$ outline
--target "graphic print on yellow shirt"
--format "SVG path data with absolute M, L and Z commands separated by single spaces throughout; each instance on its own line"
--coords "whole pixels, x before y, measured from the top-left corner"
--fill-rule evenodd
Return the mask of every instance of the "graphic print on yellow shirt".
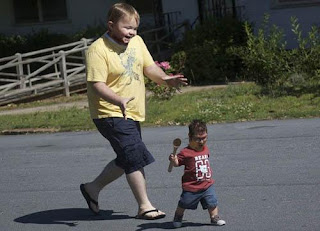
M 130 81 L 126 84 L 129 85 L 133 82 L 131 81 L 134 80 L 140 81 L 139 76 L 135 71 L 134 73 L 133 66 L 136 61 L 135 58 L 135 50 L 131 48 L 130 48 L 124 53 L 122 53 L 119 55 L 121 60 L 121 63 L 125 69 L 125 71 L 121 74 L 120 79 L 121 77 L 125 77 L 130 78 Z
M 123 116 L 119 107 L 104 100 L 95 94 L 92 86 L 94 82 L 103 82 L 119 96 L 127 98 L 134 96 L 134 100 L 130 101 L 127 105 L 126 111 L 127 117 L 137 121 L 144 121 L 145 117 L 145 92 L 143 68 L 155 64 L 143 41 L 139 35 L 132 38 L 127 47 L 124 47 L 103 36 L 94 42 L 89 48 L 86 54 L 87 82 L 88 97 L 90 113 L 92 119 L 108 117 L 123 117 Z

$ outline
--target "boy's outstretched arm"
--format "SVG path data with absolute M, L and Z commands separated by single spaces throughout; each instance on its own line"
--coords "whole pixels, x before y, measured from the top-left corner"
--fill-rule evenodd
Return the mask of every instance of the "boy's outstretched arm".
M 178 89 L 182 85 L 188 85 L 187 80 L 182 74 L 178 74 L 170 76 L 169 76 L 159 67 L 155 63 L 152 65 L 144 68 L 144 75 L 146 76 L 153 81 L 160 85 L 165 84 L 166 84 L 171 87 L 174 87 Z

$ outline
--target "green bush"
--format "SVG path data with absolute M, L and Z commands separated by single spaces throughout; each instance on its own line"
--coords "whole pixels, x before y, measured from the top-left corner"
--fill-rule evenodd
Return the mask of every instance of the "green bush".
M 20 35 L 6 36 L 0 33 L 0 57 L 4 57 L 13 55 L 17 53 L 26 53 L 28 52 L 42 49 L 47 48 L 78 41 L 82 38 L 96 38 L 103 34 L 106 29 L 102 26 L 88 26 L 87 28 L 78 32 L 74 34 L 66 35 L 67 34 L 52 33 L 45 29 L 22 36 Z
M 186 58 L 185 63 L 185 67 L 183 71 L 193 85 L 198 85 L 219 83 L 223 83 L 236 80 L 240 73 L 240 59 L 231 52 L 229 51 L 230 47 L 244 44 L 246 40 L 242 22 L 230 17 L 226 17 L 221 19 L 207 20 L 202 24 L 197 26 L 194 30 L 187 32 L 184 39 L 176 48 L 176 52 L 183 52 Z M 176 62 L 176 58 L 174 55 L 171 59 L 172 62 Z
M 267 34 L 266 31 L 265 24 L 263 24 L 263 27 L 259 29 L 256 35 L 253 32 L 249 24 L 246 21 L 245 26 L 245 31 L 247 35 L 247 45 L 242 47 L 233 49 L 234 54 L 239 55 L 244 65 L 243 68 L 247 80 L 252 80 L 259 84 L 268 88 L 272 87 L 277 84 L 279 77 L 283 76 L 287 71 L 285 43 L 283 40 L 284 36 L 283 32 L 279 28 L 274 25 Z M 269 16 L 265 15 L 265 23 L 267 22 Z
M 162 100 L 166 100 L 172 98 L 172 96 L 176 94 L 176 89 L 165 85 L 159 85 L 151 80 L 145 77 L 145 85 L 148 91 L 150 91 L 153 95 L 155 97 L 158 99 Z M 176 63 L 173 65 L 166 61 L 160 62 L 157 61 L 155 62 L 167 75 L 171 75 L 178 74 L 182 67 L 177 65 L 184 65 L 182 58 L 180 63 Z
M 4 57 L 13 55 L 22 49 L 25 49 L 26 39 L 27 41 L 26 37 L 20 36 L 19 35 L 15 36 L 6 36 L 2 34 L 0 34 L 0 57 Z
M 320 35 L 317 27 L 313 26 L 306 37 L 302 37 L 302 31 L 296 17 L 291 17 L 292 30 L 298 43 L 298 48 L 288 51 L 289 61 L 288 68 L 289 66 L 287 81 L 284 82 L 284 90 L 293 94 L 300 94 L 308 92 L 314 92 L 319 94 L 320 84 L 320 65 L 319 61 L 320 57 Z
M 254 34 L 249 24 L 245 23 L 245 31 L 247 35 L 247 42 L 246 46 L 239 47 L 231 49 L 234 54 L 239 56 L 243 64 L 243 70 L 247 80 L 252 80 L 261 85 L 266 93 L 274 95 L 293 94 L 297 95 L 308 92 L 319 92 L 320 80 L 319 75 L 320 65 L 319 61 L 320 55 L 320 46 L 319 33 L 315 27 L 309 32 L 307 37 L 303 37 L 297 18 L 293 17 L 291 19 L 292 30 L 298 43 L 298 47 L 290 50 L 285 49 L 287 44 L 284 39 L 284 35 L 281 29 L 274 25 L 268 27 L 269 16 L 265 14 L 263 26 Z
M 0 35 L 0 57 L 4 57 L 13 55 L 16 53 L 26 53 L 32 51 L 38 50 L 71 42 L 73 41 L 66 35 L 61 34 L 51 33 L 47 30 L 42 30 L 37 32 L 36 32 L 23 36 L 18 35 L 8 36 Z

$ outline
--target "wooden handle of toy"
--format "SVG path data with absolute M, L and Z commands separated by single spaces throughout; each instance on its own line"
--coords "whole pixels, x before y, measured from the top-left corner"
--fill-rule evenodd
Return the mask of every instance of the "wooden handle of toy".
M 168 168 L 168 172 L 171 172 L 173 168 L 173 164 L 171 161 Z M 176 152 L 179 146 L 174 146 L 173 153 L 171 154 L 176 155 Z

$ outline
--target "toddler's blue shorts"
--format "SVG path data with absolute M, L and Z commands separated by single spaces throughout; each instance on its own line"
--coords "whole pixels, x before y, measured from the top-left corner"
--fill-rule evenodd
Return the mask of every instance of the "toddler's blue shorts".
M 207 189 L 199 192 L 195 192 L 183 191 L 180 197 L 180 199 L 178 205 L 181 208 L 195 210 L 200 202 L 204 210 L 207 209 L 214 208 L 216 207 L 218 203 L 215 191 L 214 185 L 213 184 Z
M 151 153 L 147 149 L 145 145 L 142 140 L 140 123 L 131 119 L 127 119 L 115 117 L 107 117 L 109 118 L 95 119 L 93 120 L 99 132 L 109 141 L 115 152 L 117 156 L 115 160 L 116 165 L 125 170 L 125 174 L 129 174 L 140 169 L 149 164 L 155 161 Z

